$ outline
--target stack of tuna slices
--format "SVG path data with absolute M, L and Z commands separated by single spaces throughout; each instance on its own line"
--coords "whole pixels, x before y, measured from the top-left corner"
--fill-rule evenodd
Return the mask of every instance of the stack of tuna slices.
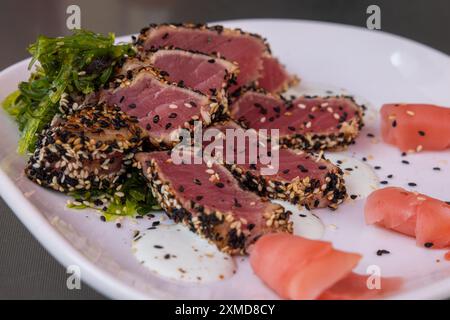
M 351 97 L 300 97 L 289 100 L 280 95 L 300 80 L 289 73 L 271 53 L 269 45 L 262 37 L 236 29 L 227 29 L 220 26 L 159 24 L 144 28 L 138 37 L 132 37 L 138 55 L 127 60 L 116 71 L 113 81 L 95 96 L 95 103 L 90 99 L 87 107 L 53 123 L 40 137 L 39 148 L 30 159 L 26 172 L 29 177 L 40 184 L 64 192 L 79 189 L 112 188 L 120 175 L 132 166 L 139 168 L 148 179 L 152 192 L 170 217 L 189 226 L 191 230 L 215 243 L 221 250 L 233 254 L 245 254 L 248 246 L 264 234 L 272 232 L 293 232 L 289 214 L 282 206 L 271 203 L 267 198 L 284 200 L 310 208 L 325 207 L 336 208 L 347 196 L 341 170 L 330 162 L 308 152 L 344 148 L 353 142 L 362 125 L 362 110 Z M 193 131 L 194 121 L 200 121 L 204 127 L 213 127 L 223 133 L 226 128 L 279 129 L 282 148 L 279 153 L 280 169 L 276 175 L 262 176 L 259 164 L 229 165 L 217 163 L 175 165 L 170 157 L 171 149 L 180 141 L 179 130 L 185 128 Z

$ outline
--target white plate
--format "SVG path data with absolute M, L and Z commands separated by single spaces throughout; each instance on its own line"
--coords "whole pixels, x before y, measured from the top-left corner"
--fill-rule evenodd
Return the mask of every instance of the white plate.
M 273 298 L 277 297 L 253 275 L 247 262 L 238 260 L 238 273 L 229 279 L 206 285 L 197 285 L 178 283 L 159 278 L 140 265 L 132 255 L 130 244 L 133 230 L 143 228 L 150 222 L 145 220 L 125 222 L 123 228 L 117 229 L 114 224 L 101 222 L 98 215 L 91 212 L 65 209 L 66 196 L 37 187 L 23 176 L 25 160 L 15 153 L 18 136 L 16 125 L 1 111 L 0 114 L 0 194 L 20 219 L 40 242 L 64 265 L 79 265 L 82 279 L 107 296 L 114 298 L 217 298 L 256 299 Z M 289 69 L 302 77 L 303 85 L 310 86 L 319 83 L 336 88 L 343 88 L 365 99 L 378 108 L 383 102 L 426 102 L 450 106 L 450 60 L 448 56 L 418 43 L 381 32 L 327 23 L 283 20 L 242 20 L 227 22 L 223 24 L 262 34 L 268 38 L 274 52 Z M 413 239 L 388 231 L 365 225 L 363 219 L 364 199 L 343 205 L 336 213 L 320 212 L 325 225 L 338 227 L 328 228 L 324 237 L 340 249 L 361 253 L 364 257 L 356 271 L 363 273 L 372 264 L 379 265 L 384 276 L 404 276 L 407 284 L 392 298 L 450 298 L 450 262 L 443 260 L 444 250 L 429 250 L 417 247 Z M 448 183 L 450 176 L 450 152 L 430 152 L 407 156 L 412 165 L 402 165 L 399 150 L 381 143 L 373 143 L 365 136 L 369 132 L 379 135 L 377 120 L 373 119 L 363 131 L 356 144 L 346 153 L 360 158 L 371 154 L 375 158 L 368 163 L 383 167 L 377 173 L 382 181 L 390 173 L 394 174 L 391 184 L 404 186 L 411 180 L 418 184 L 416 190 L 449 201 Z M 8 68 L 0 73 L 0 100 L 16 88 L 18 82 L 28 78 L 27 61 L 23 61 Z M 378 257 L 375 253 L 377 249 L 388 249 L 392 254 Z M 433 171 L 432 166 L 441 166 L 442 172 Z

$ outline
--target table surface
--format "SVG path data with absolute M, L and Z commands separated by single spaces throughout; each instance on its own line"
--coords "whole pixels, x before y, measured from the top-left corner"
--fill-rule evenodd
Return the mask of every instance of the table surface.
M 449 54 L 450 46 L 448 35 L 450 24 L 450 1 L 446 0 L 418 1 L 398 0 L 394 1 L 338 0 L 301 0 L 285 1 L 261 0 L 253 1 L 207 0 L 203 1 L 159 0 L 147 1 L 141 0 L 131 1 L 119 0 L 83 1 L 39 0 L 35 1 L 1 0 L 0 7 L 0 37 L 3 43 L 0 53 L 0 70 L 27 57 L 26 47 L 40 34 L 52 36 L 64 35 L 69 33 L 66 27 L 66 8 L 72 4 L 80 5 L 82 27 L 103 33 L 112 32 L 119 36 L 134 33 L 150 22 L 202 22 L 249 18 L 281 18 L 329 21 L 365 27 L 367 18 L 366 9 L 370 4 L 377 3 L 381 9 L 381 26 L 384 31 L 404 36 L 428 45 Z M 83 283 L 80 290 L 68 290 L 66 286 L 67 271 L 39 244 L 0 197 L 0 299 L 104 299 L 104 297 Z

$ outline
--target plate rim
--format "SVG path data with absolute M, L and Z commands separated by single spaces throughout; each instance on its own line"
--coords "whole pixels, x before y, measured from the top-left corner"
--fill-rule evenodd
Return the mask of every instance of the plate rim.
M 152 291 L 143 292 L 126 284 L 107 271 L 98 266 L 77 250 L 25 196 L 14 182 L 2 168 L 0 168 L 0 195 L 20 221 L 47 251 L 65 268 L 70 265 L 79 265 L 82 271 L 81 279 L 105 296 L 114 299 L 158 299 L 165 293 L 152 286 L 148 286 Z M 338 23 L 298 19 L 267 19 L 256 18 L 250 19 L 226 20 L 215 22 L 209 24 L 234 24 L 254 22 L 279 23 L 286 22 L 315 25 L 326 25 L 361 32 L 377 32 L 382 36 L 394 38 L 398 41 L 404 41 L 439 55 L 450 63 L 450 56 L 443 52 L 420 42 L 387 32 L 368 30 L 362 27 Z M 442 299 L 450 297 L 450 278 L 401 293 L 388 298 L 396 300 L 411 299 Z M 11 65 L 0 71 L 0 78 L 29 62 L 30 57 Z M 117 37 L 116 41 L 123 41 L 126 37 L 130 38 L 132 34 Z

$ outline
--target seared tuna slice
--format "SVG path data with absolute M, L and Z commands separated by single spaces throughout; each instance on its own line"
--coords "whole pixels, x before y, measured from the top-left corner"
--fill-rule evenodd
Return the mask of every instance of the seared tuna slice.
M 241 189 L 238 182 L 225 167 L 218 164 L 213 164 L 209 166 L 205 164 L 174 164 L 170 155 L 164 152 L 140 153 L 135 157 L 149 181 L 151 189 L 161 206 L 173 220 L 189 226 L 193 231 L 215 243 L 222 251 L 232 254 L 245 254 L 248 246 L 258 239 L 261 235 L 272 232 L 292 232 L 292 224 L 288 221 L 290 213 L 285 211 L 283 207 L 258 196 L 252 192 Z
M 238 71 L 237 65 L 226 60 L 218 58 L 214 56 L 175 49 L 162 49 L 155 52 L 149 53 L 141 57 L 142 61 L 136 58 L 128 59 L 122 68 L 124 73 L 141 66 L 152 65 L 165 75 L 169 81 L 178 83 L 183 82 L 186 87 L 199 91 L 205 95 L 215 97 L 222 104 L 226 106 L 228 105 L 227 95 L 226 90 L 231 84 L 235 83 Z
M 222 103 L 227 103 L 227 98 L 226 89 L 231 85 L 235 83 L 237 78 L 238 68 L 236 64 L 220 58 L 204 54 L 190 52 L 182 50 L 160 50 L 150 55 L 149 60 L 155 67 L 166 72 L 169 80 L 175 82 L 184 81 L 185 86 L 199 91 L 208 96 L 217 96 Z
M 102 105 L 87 107 L 68 115 L 55 119 L 49 128 L 43 131 L 39 137 L 36 150 L 30 158 L 25 170 L 27 176 L 40 185 L 54 189 L 61 192 L 66 192 L 78 190 L 105 189 L 112 187 L 117 183 L 120 176 L 125 172 L 125 168 L 131 164 L 133 156 L 140 149 L 145 133 L 137 124 L 135 119 L 122 112 L 119 108 Z
M 208 126 L 213 121 L 223 116 L 227 111 L 224 106 L 202 94 L 186 88 L 181 83 L 177 85 L 166 80 L 157 70 L 150 67 L 135 69 L 126 78 L 120 77 L 113 82 L 114 89 L 104 90 L 100 95 L 100 100 L 120 107 L 122 111 L 137 118 L 141 127 L 148 132 L 151 143 L 157 146 L 163 145 L 172 146 L 178 142 L 178 130 L 182 128 L 191 129 L 195 120 L 197 120 Z
M 275 93 L 280 93 L 286 91 L 290 87 L 296 85 L 299 81 L 298 77 L 288 74 L 285 68 L 275 57 L 269 55 L 263 56 L 263 68 L 261 76 L 258 80 L 258 86 L 264 89 L 265 91 Z
M 247 91 L 237 98 L 231 107 L 231 117 L 246 127 L 256 129 L 279 129 L 280 139 L 280 144 L 288 147 L 306 150 L 341 149 L 353 143 L 363 124 L 362 116 L 363 108 L 354 102 L 353 97 L 343 96 L 314 97 L 306 96 L 299 97 L 293 100 L 285 100 L 280 96 L 251 91 Z
M 269 146 L 268 150 L 274 161 L 278 160 L 276 173 L 269 175 L 264 175 L 260 168 L 268 166 L 258 161 L 252 164 L 248 161 L 243 164 L 239 163 L 234 155 L 234 163 L 224 164 L 242 184 L 246 188 L 268 198 L 288 201 L 294 204 L 304 205 L 308 209 L 326 207 L 334 209 L 347 197 L 342 170 L 329 161 L 307 152 L 283 148 L 275 150 Z M 238 130 L 243 128 L 232 121 L 228 121 L 209 127 L 219 130 L 224 135 L 216 136 L 214 140 L 221 139 L 225 142 L 226 130 L 231 129 Z M 250 138 L 246 142 L 246 159 L 249 160 Z M 225 143 L 222 144 L 225 160 L 227 150 Z M 236 146 L 234 150 L 235 154 L 240 151 Z M 255 149 L 262 145 L 260 140 Z
M 239 29 L 229 29 L 219 26 L 195 25 L 191 24 L 175 25 L 162 24 L 160 25 L 152 25 L 148 28 L 144 28 L 135 43 L 139 52 L 151 51 L 160 48 L 170 46 L 186 50 L 191 50 L 201 52 L 208 54 L 217 54 L 228 61 L 237 62 L 240 71 L 237 80 L 237 84 L 231 88 L 231 92 L 242 86 L 246 86 L 254 83 L 263 75 L 264 57 L 271 57 L 269 46 L 261 36 L 244 32 Z M 277 75 L 273 81 L 269 81 L 270 73 L 264 76 L 263 84 L 269 83 L 272 88 L 280 88 L 284 86 L 285 80 Z M 275 79 L 281 80 L 281 83 L 275 83 Z M 283 68 L 280 64 L 278 68 Z

